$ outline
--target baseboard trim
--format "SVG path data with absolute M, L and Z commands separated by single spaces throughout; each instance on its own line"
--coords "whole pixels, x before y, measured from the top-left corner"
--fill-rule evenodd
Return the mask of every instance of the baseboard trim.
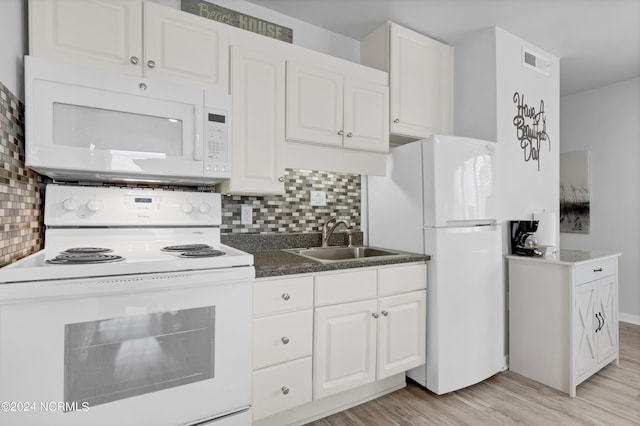
M 637 325 L 640 325 L 640 317 L 639 315 L 635 315 L 623 313 L 619 312 L 618 317 L 619 321 L 625 322 Z

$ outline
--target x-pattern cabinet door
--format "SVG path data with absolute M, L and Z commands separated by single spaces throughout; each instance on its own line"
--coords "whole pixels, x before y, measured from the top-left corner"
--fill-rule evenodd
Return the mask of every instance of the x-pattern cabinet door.
M 596 345 L 596 333 L 597 323 L 595 315 L 595 311 L 597 292 L 597 282 L 589 282 L 576 287 L 574 319 L 575 352 L 576 372 L 578 376 L 593 367 L 597 364 L 598 357 Z

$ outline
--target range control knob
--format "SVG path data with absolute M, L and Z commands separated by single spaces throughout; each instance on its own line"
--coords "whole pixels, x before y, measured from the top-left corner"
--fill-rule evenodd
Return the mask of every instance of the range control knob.
M 193 210 L 193 206 L 190 202 L 186 202 L 182 204 L 182 211 L 187 214 L 190 214 Z
M 209 212 L 211 208 L 209 204 L 205 202 L 204 202 L 199 205 L 199 211 L 204 214 L 208 213 Z
M 94 199 L 95 200 L 91 200 L 87 201 L 86 206 L 87 209 L 92 212 L 96 212 L 101 209 L 102 205 L 103 204 L 99 201 Z
M 63 200 L 62 207 L 67 211 L 73 211 L 77 209 L 78 208 L 78 204 L 75 199 L 71 198 L 70 198 Z

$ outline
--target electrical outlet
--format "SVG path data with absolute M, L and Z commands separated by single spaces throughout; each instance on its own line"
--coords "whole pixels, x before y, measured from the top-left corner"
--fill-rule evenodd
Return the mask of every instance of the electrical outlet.
M 314 190 L 310 191 L 310 205 L 313 206 L 326 206 L 326 192 L 324 191 L 312 191 Z
M 253 222 L 253 213 L 252 206 L 248 205 L 244 205 L 242 206 L 241 207 L 241 224 L 244 225 L 251 225 Z

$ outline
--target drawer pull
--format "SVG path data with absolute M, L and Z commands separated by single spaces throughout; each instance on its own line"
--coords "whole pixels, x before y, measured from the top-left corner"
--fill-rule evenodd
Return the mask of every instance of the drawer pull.
M 384 310 L 380 312 L 382 313 L 381 314 L 384 316 L 388 316 L 390 314 L 386 311 Z
M 281 389 L 282 393 L 285 395 L 287 395 L 290 391 L 290 389 L 288 387 L 284 386 Z
M 282 340 L 281 338 L 282 343 L 286 345 L 287 344 L 291 341 L 290 340 L 288 337 L 282 337 Z
M 379 316 L 379 314 L 374 312 L 375 313 L 372 313 L 373 318 L 376 318 L 376 320 Z
M 604 270 L 601 268 L 596 268 L 598 269 L 593 269 L 593 272 L 601 272 Z
M 283 295 L 282 293 L 282 299 L 285 299 L 283 300 L 288 301 L 290 299 L 290 295 L 288 293 L 284 293 Z

